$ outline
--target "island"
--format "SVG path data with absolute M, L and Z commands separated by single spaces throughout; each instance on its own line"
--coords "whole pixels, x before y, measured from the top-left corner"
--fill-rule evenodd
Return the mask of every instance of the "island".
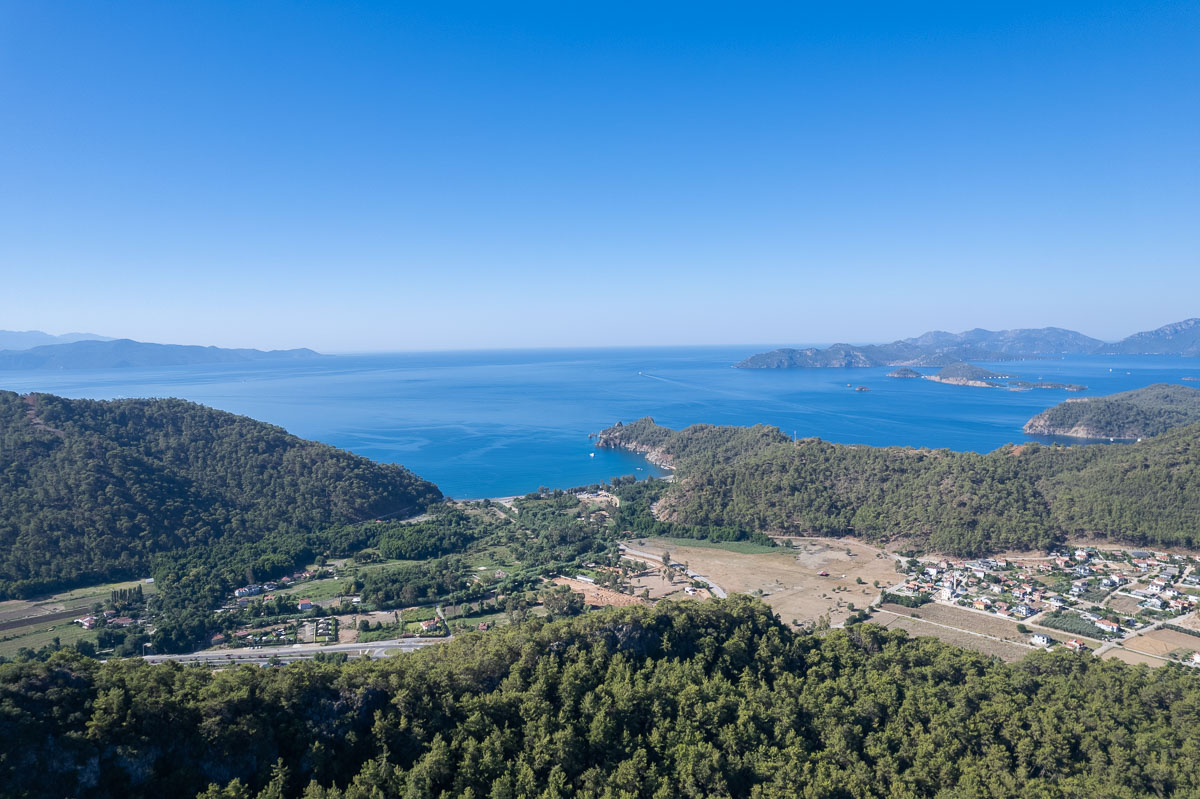
M 910 368 L 902 367 L 887 374 L 887 377 L 901 379 L 918 379 L 923 377 L 922 374 Z
M 890 366 L 914 366 L 941 367 L 964 361 L 998 361 L 1049 358 L 1067 355 L 1116 354 L 1171 354 L 1185 356 L 1200 356 L 1200 318 L 1193 318 L 1129 336 L 1116 343 L 1106 343 L 1075 331 L 1054 327 L 992 331 L 979 328 L 955 334 L 943 331 L 930 331 L 919 336 L 882 344 L 857 345 L 838 343 L 825 348 L 782 348 L 752 355 L 735 364 L 734 368 L 832 368 Z
M 231 349 L 208 346 L 162 344 L 136 341 L 128 339 L 88 340 L 38 346 L 27 349 L 0 351 L 0 370 L 148 368 L 185 365 L 246 363 L 269 361 L 290 361 L 332 357 L 325 356 L 306 348 L 265 351 L 254 349 Z
M 1089 439 L 1133 440 L 1160 434 L 1172 428 L 1200 421 L 1200 389 L 1168 384 L 1156 384 L 1145 388 L 1107 396 L 1070 399 L 1038 414 L 1023 426 L 1027 434 Z
M 981 387 L 1003 387 L 1001 381 L 1010 379 L 1017 376 L 997 373 L 969 363 L 959 362 L 947 366 L 935 374 L 923 376 L 926 380 L 954 385 Z

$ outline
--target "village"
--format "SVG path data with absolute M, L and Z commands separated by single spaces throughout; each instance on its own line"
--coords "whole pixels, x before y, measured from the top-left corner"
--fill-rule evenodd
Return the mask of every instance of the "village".
M 1136 637 L 1162 629 L 1194 635 L 1192 627 L 1173 623 L 1193 615 L 1200 600 L 1200 559 L 1190 556 L 1139 550 L 1082 547 L 1041 557 L 984 558 L 971 560 L 906 560 L 904 578 L 889 589 L 883 600 L 915 608 L 928 601 L 1014 621 L 1021 632 L 1029 631 L 1028 643 L 1042 648 L 1061 644 L 1070 649 L 1096 649 L 1098 655 Z M 1195 637 L 1187 657 L 1173 649 L 1179 658 L 1192 665 L 1200 665 L 1200 637 Z

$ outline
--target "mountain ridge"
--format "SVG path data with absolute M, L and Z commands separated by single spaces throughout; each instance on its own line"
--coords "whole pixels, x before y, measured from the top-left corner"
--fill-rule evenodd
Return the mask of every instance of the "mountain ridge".
M 1193 318 L 1129 336 L 1115 343 L 1106 343 L 1078 332 L 1057 327 L 1009 329 L 997 331 L 975 328 L 958 334 L 936 330 L 886 344 L 855 345 L 838 343 L 825 348 L 782 348 L 752 355 L 735 364 L 734 368 L 835 368 L 888 366 L 917 367 L 943 367 L 960 361 L 998 361 L 1032 359 L 1066 355 L 1109 354 L 1174 354 L 1191 357 L 1200 356 L 1200 318 Z
M 252 349 L 229 349 L 210 346 L 163 344 L 136 341 L 129 339 L 114 339 L 105 341 L 89 340 L 38 346 L 23 350 L 0 350 L 0 370 L 75 369 L 97 369 L 250 362 L 270 360 L 294 360 L 323 358 L 328 357 L 306 348 L 267 351 Z

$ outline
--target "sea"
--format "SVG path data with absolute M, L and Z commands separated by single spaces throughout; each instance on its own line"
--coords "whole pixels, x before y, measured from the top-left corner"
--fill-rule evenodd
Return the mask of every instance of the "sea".
M 96 370 L 1 372 L 0 388 L 21 392 L 46 392 L 74 398 L 178 397 L 276 424 L 301 437 L 325 442 L 382 462 L 403 464 L 456 498 L 500 497 L 526 493 L 542 487 L 570 488 L 631 474 L 640 478 L 664 474 L 638 455 L 595 448 L 591 435 L 612 424 L 647 417 L 674 428 L 695 424 L 776 426 L 787 434 L 849 444 L 896 445 L 983 451 L 1030 439 L 1021 428 L 1031 416 L 1069 397 L 1109 394 L 1163 382 L 1200 387 L 1180 379 L 1200 376 L 1200 359 L 1159 356 L 1086 356 L 979 365 L 1024 379 L 1085 384 L 1085 392 L 1047 389 L 1024 391 L 945 385 L 926 380 L 887 378 L 890 368 L 760 370 L 731 368 L 733 363 L 764 348 L 727 347 L 567 349 L 343 355 L 308 361 Z

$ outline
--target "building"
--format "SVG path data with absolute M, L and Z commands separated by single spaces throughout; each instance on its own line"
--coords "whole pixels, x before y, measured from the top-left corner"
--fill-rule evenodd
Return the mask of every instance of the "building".
M 1117 635 L 1120 631 L 1120 625 L 1105 619 L 1101 619 L 1095 622 L 1095 626 L 1104 632 L 1111 635 Z
M 308 599 L 300 599 L 298 605 L 299 610 L 304 611 L 312 609 L 313 605 L 312 601 Z
M 1038 633 L 1032 636 L 1031 643 L 1036 646 L 1047 646 L 1052 642 L 1048 635 Z

